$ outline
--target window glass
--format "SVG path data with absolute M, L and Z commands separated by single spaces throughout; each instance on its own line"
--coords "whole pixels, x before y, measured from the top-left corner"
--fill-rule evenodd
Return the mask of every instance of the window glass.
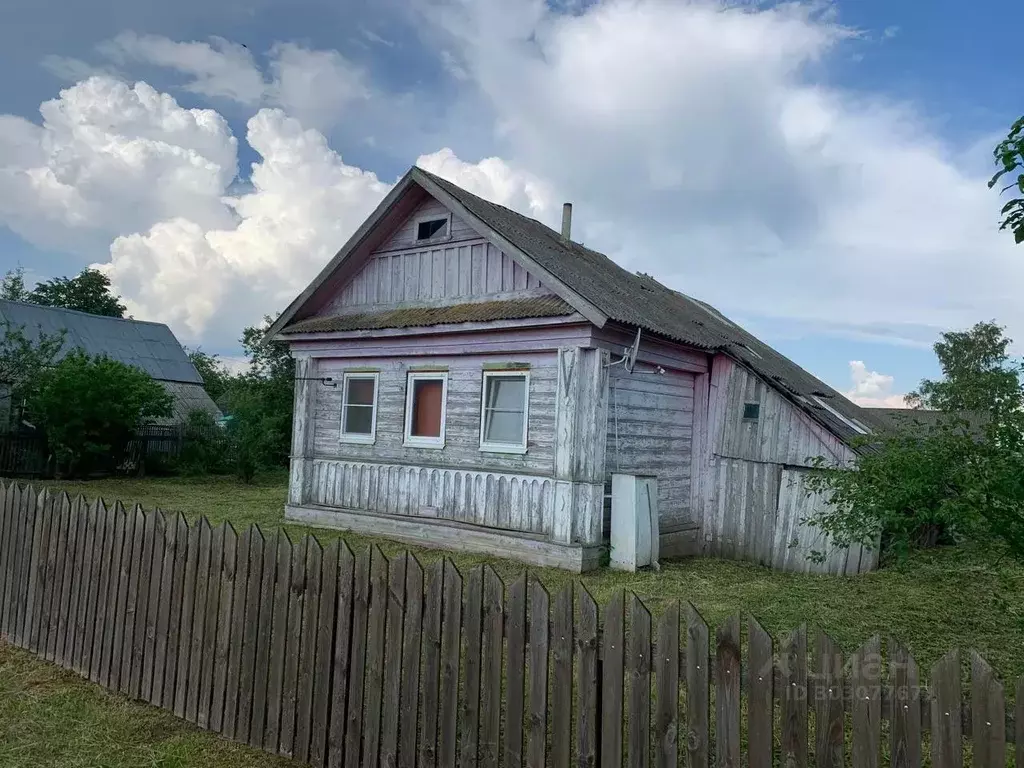
M 412 421 L 409 436 L 437 438 L 441 436 L 444 383 L 442 379 L 414 379 L 411 383 L 413 389 L 412 400 Z
M 525 447 L 525 433 L 527 398 L 527 379 L 526 375 L 502 376 L 491 375 L 485 377 L 485 386 L 483 412 L 482 442 L 486 444 L 503 444 Z
M 342 436 L 352 436 L 373 437 L 375 422 L 376 392 L 376 375 L 346 375 L 344 385 L 343 417 Z

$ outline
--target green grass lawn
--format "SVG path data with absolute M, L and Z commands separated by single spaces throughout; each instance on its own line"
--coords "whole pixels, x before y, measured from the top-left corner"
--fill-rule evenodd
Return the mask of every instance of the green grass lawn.
M 917 554 L 898 566 L 851 578 L 776 573 L 752 564 L 699 559 L 665 562 L 660 571 L 625 574 L 603 570 L 581 578 L 600 604 L 621 588 L 633 591 L 657 612 L 667 599 L 691 600 L 712 625 L 738 610 L 756 616 L 776 637 L 806 621 L 810 630 L 824 629 L 849 652 L 874 633 L 902 640 L 912 649 L 924 674 L 941 655 L 953 647 L 978 649 L 1008 682 L 1024 673 L 1024 643 L 1020 642 L 1024 601 L 1024 568 L 1006 563 L 995 570 L 978 551 L 946 549 Z M 226 744 L 152 708 L 131 704 L 11 648 L 0 654 L 0 697 L 11 688 L 18 703 L 0 702 L 0 733 L 8 733 L 0 750 L 0 765 L 76 764 L 37 752 L 19 764 L 20 751 L 40 750 L 58 716 L 69 718 L 73 732 L 93 741 L 91 722 L 107 734 L 102 741 L 112 745 L 101 761 L 85 759 L 82 765 L 276 765 L 263 755 Z M 238 529 L 257 522 L 265 531 L 284 524 L 285 477 L 279 473 L 247 487 L 230 478 L 117 480 L 51 483 L 51 487 L 77 494 L 183 513 L 191 520 L 205 513 L 214 523 L 229 519 Z M 504 559 L 458 554 L 451 557 L 461 569 L 487 561 L 508 582 L 521 574 L 524 566 Z M 343 536 L 354 549 L 376 542 L 388 556 L 406 550 L 405 545 L 319 529 L 321 542 Z M 572 581 L 572 575 L 549 569 L 531 569 L 552 590 Z M 409 548 L 423 563 L 441 557 L 438 551 Z M 287 525 L 293 539 L 312 529 Z

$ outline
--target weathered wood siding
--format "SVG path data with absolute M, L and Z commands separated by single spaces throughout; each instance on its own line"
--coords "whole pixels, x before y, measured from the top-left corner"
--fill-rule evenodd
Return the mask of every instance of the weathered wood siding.
M 399 515 L 443 519 L 509 530 L 549 534 L 552 526 L 554 502 L 554 482 L 548 478 L 503 473 L 431 467 L 357 462 L 344 460 L 314 460 L 313 465 L 313 504 Z
M 385 308 L 408 304 L 436 304 L 457 303 L 513 294 L 542 295 L 552 293 L 511 257 L 481 237 L 454 215 L 452 221 L 452 236 L 441 241 L 417 244 L 415 240 L 416 221 L 421 217 L 430 214 L 447 215 L 447 210 L 431 199 L 422 205 L 381 248 L 374 251 L 365 265 L 318 314 L 329 315 L 362 311 L 371 306 Z
M 448 356 L 417 360 L 413 366 L 397 358 L 318 359 L 318 376 L 332 377 L 340 382 L 346 369 L 377 370 L 379 374 L 376 443 L 371 445 L 340 443 L 342 386 L 331 388 L 317 385 L 313 444 L 315 459 L 335 458 L 357 461 L 483 471 L 551 475 L 554 461 L 554 401 L 557 384 L 556 356 L 552 354 L 530 354 L 506 357 Z M 529 418 L 527 452 L 522 455 L 480 452 L 479 443 L 480 413 L 483 368 L 486 363 L 522 362 L 530 366 Z M 407 373 L 420 367 L 448 369 L 446 440 L 443 450 L 403 446 Z
M 849 449 L 837 438 L 796 408 L 777 391 L 751 372 L 722 356 L 715 360 L 711 386 L 712 419 L 721 425 L 714 438 L 714 453 L 724 457 L 799 466 L 811 466 L 810 457 L 824 456 L 840 462 L 852 455 Z M 745 421 L 743 417 L 744 403 L 760 403 L 760 414 L 757 420 Z
M 812 457 L 821 456 L 838 464 L 856 459 L 853 451 L 748 370 L 722 355 L 713 360 L 708 397 L 708 429 L 710 450 L 695 462 L 702 474 L 700 481 L 702 511 L 697 512 L 701 522 L 704 553 L 718 556 L 750 560 L 782 570 L 828 573 L 858 573 L 875 567 L 876 554 L 858 547 L 848 551 L 831 548 L 818 529 L 800 522 L 824 506 L 826 498 L 808 492 L 805 482 Z M 760 404 L 758 420 L 743 420 L 744 403 Z M 829 553 L 824 562 L 816 563 L 807 558 L 815 550 Z
M 662 533 L 670 533 L 691 521 L 691 450 L 693 430 L 694 374 L 668 370 L 664 375 L 635 372 L 631 374 L 619 365 L 610 368 L 606 473 L 609 484 L 612 472 L 654 475 L 658 480 L 659 525 Z

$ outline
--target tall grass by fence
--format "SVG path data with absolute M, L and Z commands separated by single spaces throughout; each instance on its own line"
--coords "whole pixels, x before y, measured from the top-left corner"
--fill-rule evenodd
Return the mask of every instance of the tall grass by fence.
M 424 566 L 409 554 L 387 560 L 378 549 L 353 552 L 341 541 L 324 547 L 312 536 L 293 542 L 280 530 L 266 537 L 255 525 L 239 535 L 230 525 L 189 524 L 181 517 L 42 493 L 15 484 L 0 487 L 0 629 L 10 642 L 127 696 L 158 706 L 225 737 L 320 766 L 668 766 L 769 768 L 773 765 L 874 768 L 884 761 L 898 768 L 916 768 L 927 755 L 935 768 L 961 768 L 966 754 L 978 768 L 1003 768 L 1024 710 L 1024 677 L 1017 686 L 1016 717 L 1007 717 L 1003 688 L 984 659 L 972 654 L 969 697 L 963 699 L 960 654 L 951 651 L 931 669 L 927 689 L 908 650 L 874 636 L 847 659 L 825 633 L 812 638 L 801 627 L 775 642 L 752 617 L 744 634 L 737 615 L 712 632 L 694 608 L 672 601 L 654 613 L 636 597 L 621 594 L 600 610 L 584 588 L 569 586 L 553 595 L 525 574 L 507 586 L 486 565 L 461 573 L 446 559 Z M 1016 764 L 1024 767 L 1024 743 L 1016 740 Z

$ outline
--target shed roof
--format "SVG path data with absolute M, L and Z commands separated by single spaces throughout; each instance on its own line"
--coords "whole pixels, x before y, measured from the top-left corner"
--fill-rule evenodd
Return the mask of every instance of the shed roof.
M 559 233 L 540 222 L 483 199 L 439 177 L 417 168 L 415 172 L 453 198 L 475 217 L 526 253 L 572 290 L 583 297 L 611 319 L 694 347 L 725 353 L 742 363 L 789 396 L 794 403 L 847 443 L 863 434 L 849 422 L 858 422 L 875 431 L 885 425 L 882 420 L 860 407 L 783 355 L 731 321 L 710 305 L 667 287 L 648 275 L 629 273 L 605 255 L 574 242 L 562 239 Z M 814 398 L 823 399 L 837 414 L 820 405 Z
M 202 380 L 181 345 L 167 326 L 159 323 L 101 316 L 67 309 L 5 300 L 0 300 L 0 319 L 21 327 L 30 339 L 38 337 L 38 333 L 55 334 L 65 330 L 66 340 L 62 355 L 77 347 L 91 355 L 103 355 L 141 369 L 157 380 L 201 384 Z

